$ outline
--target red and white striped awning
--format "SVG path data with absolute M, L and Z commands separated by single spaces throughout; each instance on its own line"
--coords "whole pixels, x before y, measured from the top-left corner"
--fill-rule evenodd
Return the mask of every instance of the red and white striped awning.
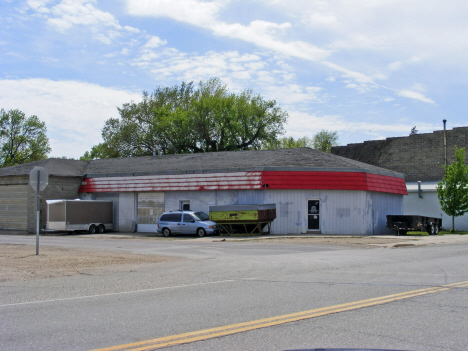
M 143 192 L 166 191 L 191 191 L 251 189 L 312 189 L 345 190 L 362 190 L 407 195 L 405 180 L 401 178 L 363 172 L 304 171 L 252 171 L 245 172 L 207 173 L 162 175 L 103 177 L 93 177 L 84 179 L 79 191 L 92 193 L 101 192 Z

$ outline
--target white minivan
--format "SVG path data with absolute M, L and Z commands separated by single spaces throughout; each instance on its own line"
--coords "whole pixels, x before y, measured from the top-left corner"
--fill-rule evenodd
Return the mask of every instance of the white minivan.
M 167 237 L 173 234 L 188 234 L 197 235 L 200 237 L 207 235 L 216 235 L 220 233 L 215 222 L 209 220 L 209 216 L 205 212 L 183 211 L 175 211 L 173 212 L 167 212 L 161 215 L 158 221 L 158 227 L 157 231 Z

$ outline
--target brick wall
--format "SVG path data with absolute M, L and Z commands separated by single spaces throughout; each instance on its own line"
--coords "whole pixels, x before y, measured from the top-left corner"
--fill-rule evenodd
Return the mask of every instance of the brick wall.
M 438 181 L 443 178 L 444 152 L 444 131 L 436 131 L 432 133 L 422 134 L 416 134 L 405 137 L 388 138 L 384 140 L 367 141 L 357 144 L 350 144 L 343 146 L 332 147 L 331 153 L 395 171 L 404 173 L 406 181 Z M 468 127 L 461 127 L 447 130 L 447 164 L 451 164 L 455 160 L 454 149 L 455 144 L 458 148 L 468 147 Z M 468 149 L 466 161 L 468 164 Z

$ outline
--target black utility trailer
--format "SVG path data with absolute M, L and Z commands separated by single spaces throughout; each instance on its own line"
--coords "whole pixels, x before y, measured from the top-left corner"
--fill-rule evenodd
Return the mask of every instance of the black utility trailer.
M 405 235 L 409 231 L 427 231 L 431 235 L 437 235 L 442 225 L 442 219 L 440 218 L 423 216 L 419 215 L 387 215 L 387 228 L 391 229 L 398 235 Z

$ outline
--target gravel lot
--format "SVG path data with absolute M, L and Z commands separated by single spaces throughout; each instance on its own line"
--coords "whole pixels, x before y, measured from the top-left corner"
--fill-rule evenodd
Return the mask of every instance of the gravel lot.
M 121 252 L 117 252 L 83 249 L 74 249 L 46 246 L 40 245 L 40 255 L 36 256 L 35 245 L 24 245 L 0 244 L 0 282 L 49 278 L 82 274 L 89 274 L 94 271 L 103 269 L 117 271 L 124 270 L 128 270 L 137 265 L 152 264 L 177 260 L 179 258 L 151 255 L 144 255 Z

